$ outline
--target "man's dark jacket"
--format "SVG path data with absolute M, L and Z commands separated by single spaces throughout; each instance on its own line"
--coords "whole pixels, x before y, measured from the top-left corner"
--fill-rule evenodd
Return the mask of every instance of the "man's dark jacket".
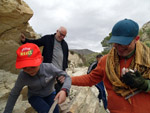
M 26 38 L 25 42 L 21 42 L 24 43 L 28 43 L 26 42 L 31 43 L 33 43 L 39 46 L 39 47 L 42 46 L 43 46 L 42 57 L 43 55 L 44 59 L 43 62 L 46 63 L 52 63 L 52 59 L 53 53 L 54 44 L 55 34 L 51 34 L 53 35 L 46 35 L 40 38 L 41 39 L 34 40 L 28 39 Z M 69 53 L 68 45 L 65 40 L 62 40 L 61 43 L 62 48 L 63 52 L 63 68 L 64 72 L 65 70 L 68 66 L 68 51 Z

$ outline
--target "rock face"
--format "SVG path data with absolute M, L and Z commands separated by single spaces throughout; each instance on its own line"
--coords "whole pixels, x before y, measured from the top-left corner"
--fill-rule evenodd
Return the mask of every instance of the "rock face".
M 69 98 L 70 98 L 70 102 L 71 104 L 69 110 L 73 113 L 105 113 L 105 111 L 103 107 L 104 106 L 101 106 L 97 97 L 98 93 L 99 93 L 96 87 L 95 86 L 91 87 L 84 87 L 72 86 Z M 87 69 L 89 69 L 87 67 L 84 67 L 80 68 L 74 68 L 75 72 L 71 74 L 73 76 L 82 75 L 87 73 Z
M 34 38 L 37 37 L 36 33 L 34 33 L 33 29 L 29 26 L 28 22 L 31 17 L 32 17 L 33 13 L 33 12 L 26 3 L 21 0 L 0 0 L 0 46 L 1 44 L 0 53 L 0 69 L 8 70 L 14 73 L 16 73 L 19 71 L 15 69 L 15 63 L 16 53 L 15 53 L 17 49 L 20 45 L 20 40 L 19 38 L 21 33 L 25 33 L 26 35 L 26 36 Z

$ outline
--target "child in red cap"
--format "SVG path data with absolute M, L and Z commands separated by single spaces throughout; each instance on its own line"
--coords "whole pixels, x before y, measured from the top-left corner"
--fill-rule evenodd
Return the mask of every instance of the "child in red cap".
M 17 53 L 16 66 L 17 69 L 22 69 L 18 77 L 14 87 L 11 91 L 6 105 L 4 113 L 12 113 L 15 103 L 23 87 L 26 86 L 28 87 L 28 100 L 32 107 L 39 113 L 48 113 L 49 110 L 54 101 L 54 100 L 58 99 L 58 104 L 60 104 L 64 102 L 69 91 L 71 86 L 71 80 L 67 73 L 55 67 L 53 64 L 49 63 L 42 63 L 42 59 L 43 59 L 39 48 L 38 46 L 32 43 L 26 43 L 18 48 L 16 52 Z M 57 77 L 64 75 L 65 79 L 64 83 L 60 92 L 55 96 L 54 85 L 56 76 Z M 54 113 L 59 113 L 58 105 L 57 105 L 54 111 Z

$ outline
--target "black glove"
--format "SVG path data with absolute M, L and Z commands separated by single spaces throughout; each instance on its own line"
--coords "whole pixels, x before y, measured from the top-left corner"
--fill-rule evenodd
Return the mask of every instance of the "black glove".
M 136 72 L 132 73 L 134 72 L 128 72 L 124 75 L 123 76 L 121 79 L 124 83 L 132 88 L 136 88 L 146 91 L 148 87 L 148 81 L 147 83 L 146 78 L 145 80 L 137 70 Z

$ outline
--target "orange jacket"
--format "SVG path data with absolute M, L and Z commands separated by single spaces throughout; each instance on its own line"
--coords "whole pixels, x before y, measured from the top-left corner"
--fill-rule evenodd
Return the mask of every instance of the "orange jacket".
M 102 58 L 101 59 L 96 68 L 89 74 L 84 75 L 80 76 L 75 76 L 70 78 L 72 78 L 72 85 L 85 86 L 91 86 L 96 84 L 103 80 L 105 86 L 108 94 L 108 109 L 109 109 L 111 113 L 150 113 L 150 92 L 144 92 L 144 91 L 139 93 L 135 95 L 130 98 L 131 102 L 130 104 L 129 101 L 124 99 L 124 97 L 117 95 L 113 90 L 112 85 L 108 79 L 105 71 L 107 55 Z M 129 58 L 131 59 L 124 60 L 126 59 L 121 59 L 120 62 L 120 69 L 122 70 L 123 66 L 124 67 L 128 68 L 131 62 L 133 57 Z

